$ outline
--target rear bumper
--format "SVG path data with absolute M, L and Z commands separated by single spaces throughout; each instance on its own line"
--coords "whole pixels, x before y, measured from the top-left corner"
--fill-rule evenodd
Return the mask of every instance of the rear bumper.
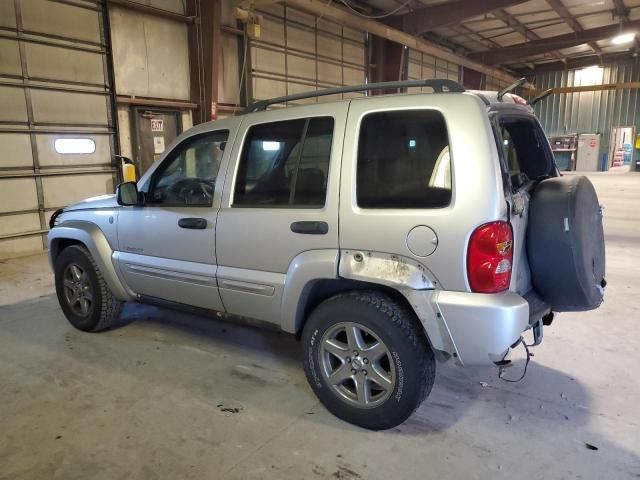
M 448 331 L 459 362 L 464 365 L 489 365 L 501 358 L 529 326 L 529 303 L 521 296 L 513 292 L 507 292 L 496 294 L 484 294 L 443 291 L 435 291 L 432 301 L 440 320 Z

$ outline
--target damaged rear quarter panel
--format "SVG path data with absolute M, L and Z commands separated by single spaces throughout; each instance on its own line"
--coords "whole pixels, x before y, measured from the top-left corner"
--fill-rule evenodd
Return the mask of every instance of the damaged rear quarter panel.
M 341 252 L 339 264 L 339 277 L 382 285 L 393 288 L 402 294 L 412 307 L 422 324 L 432 347 L 436 350 L 451 354 L 456 353 L 455 346 L 447 326 L 440 314 L 433 307 L 432 298 L 438 283 L 433 274 L 424 265 L 407 257 L 379 252 L 345 250 Z

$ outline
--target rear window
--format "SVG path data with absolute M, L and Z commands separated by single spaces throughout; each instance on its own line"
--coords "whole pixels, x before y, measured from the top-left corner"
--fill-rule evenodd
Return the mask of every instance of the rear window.
M 549 175 L 554 175 L 553 161 L 549 158 L 547 141 L 545 136 L 536 123 L 528 119 L 514 119 L 501 121 L 502 151 L 512 186 L 516 189 L 530 180 L 534 180 Z
M 357 201 L 359 208 L 438 208 L 448 206 L 451 201 L 451 163 L 447 128 L 442 113 L 432 110 L 410 110 L 372 113 L 365 116 L 360 127 L 357 164 Z

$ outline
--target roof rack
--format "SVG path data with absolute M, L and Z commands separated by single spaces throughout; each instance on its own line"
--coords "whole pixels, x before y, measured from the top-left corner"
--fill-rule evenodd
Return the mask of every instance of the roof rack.
M 242 113 L 248 113 L 266 110 L 268 106 L 275 104 L 302 99 L 346 93 L 367 91 L 381 89 L 421 87 L 430 87 L 437 93 L 453 92 L 460 93 L 465 91 L 464 87 L 455 81 L 447 79 L 424 79 L 417 80 L 382 82 L 331 88 L 279 97 L 267 100 L 259 101 L 249 105 Z

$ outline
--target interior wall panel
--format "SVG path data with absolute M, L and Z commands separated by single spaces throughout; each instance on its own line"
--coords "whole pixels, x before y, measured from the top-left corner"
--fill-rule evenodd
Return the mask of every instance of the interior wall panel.
M 103 61 L 102 54 L 34 43 L 25 43 L 25 50 L 30 77 L 35 77 L 80 83 L 99 84 L 104 84 Z
M 183 14 L 185 13 L 185 4 L 184 0 L 131 0 L 133 2 L 163 10 L 169 11 L 174 13 Z
M 45 249 L 49 218 L 54 210 L 85 197 L 111 193 L 117 173 L 113 163 L 115 122 L 113 116 L 114 96 L 108 69 L 110 49 L 106 43 L 106 3 L 101 1 L 0 0 L 0 25 L 4 37 L 0 41 L 0 112 L 0 139 L 4 151 L 0 158 L 0 256 L 5 257 Z M 74 152 L 87 138 L 95 141 L 95 150 L 90 153 Z M 56 146 L 56 140 L 67 139 L 66 146 Z
M 239 105 L 240 101 L 239 81 L 240 63 L 238 48 L 238 40 L 235 34 L 225 33 L 223 30 L 222 39 L 223 44 L 222 49 L 222 68 L 219 74 L 218 98 L 219 102 L 234 105 Z M 244 54 L 241 50 L 240 54 Z
M 16 27 L 16 23 L 15 6 L 13 1 L 9 0 L 0 1 L 0 27 L 4 27 L 12 29 Z
M 0 121 L 9 122 L 27 122 L 28 118 L 25 98 L 23 89 L 14 87 L 4 86 L 0 86 Z
M 114 188 L 113 176 L 107 173 L 103 174 L 82 175 L 66 176 L 55 176 L 43 177 L 42 181 L 45 207 L 55 207 L 61 205 L 68 205 L 86 198 L 92 197 L 105 192 L 113 192 Z
M 39 215 L 36 213 L 29 213 L 27 214 L 21 214 L 0 216 L 0 230 L 6 234 L 10 235 L 20 233 L 26 231 L 36 231 L 40 229 L 40 224 Z
M 19 45 L 17 41 L 12 39 L 0 38 L 0 74 L 13 75 L 20 76 L 22 72 L 21 67 L 21 62 L 20 58 Z
M 283 5 L 262 5 L 258 8 L 264 19 L 261 38 L 251 41 L 252 79 L 253 98 L 257 100 L 352 84 L 365 84 L 366 61 L 364 33 Z M 337 95 L 336 99 L 364 95 L 361 93 Z M 312 103 L 319 100 L 314 98 L 296 101 L 292 103 Z M 325 96 L 322 101 L 329 100 Z
M 460 82 L 460 65 L 409 49 L 407 76 L 409 80 L 434 79 L 448 79 Z M 413 93 L 420 92 L 433 92 L 431 88 L 417 87 L 419 88 L 409 88 L 408 91 Z
M 34 210 L 38 210 L 38 202 L 35 178 L 4 178 L 0 180 L 0 213 L 8 213 L 17 211 Z
M 110 10 L 110 16 L 117 90 L 119 94 L 183 100 L 190 100 L 189 89 L 190 85 L 189 72 L 188 27 L 184 24 L 112 6 Z
M 0 133 L 0 145 L 2 145 L 2 153 L 0 156 L 0 169 L 25 169 L 33 166 L 31 145 L 30 136 L 24 133 Z
M 38 89 L 31 89 L 31 97 L 33 108 L 34 118 L 36 122 L 75 124 L 107 125 L 107 100 L 105 95 L 42 90 Z
M 101 42 L 100 31 L 100 19 L 94 10 L 60 2 L 54 2 L 47 0 L 21 0 L 22 23 L 25 31 L 61 36 L 98 44 Z

